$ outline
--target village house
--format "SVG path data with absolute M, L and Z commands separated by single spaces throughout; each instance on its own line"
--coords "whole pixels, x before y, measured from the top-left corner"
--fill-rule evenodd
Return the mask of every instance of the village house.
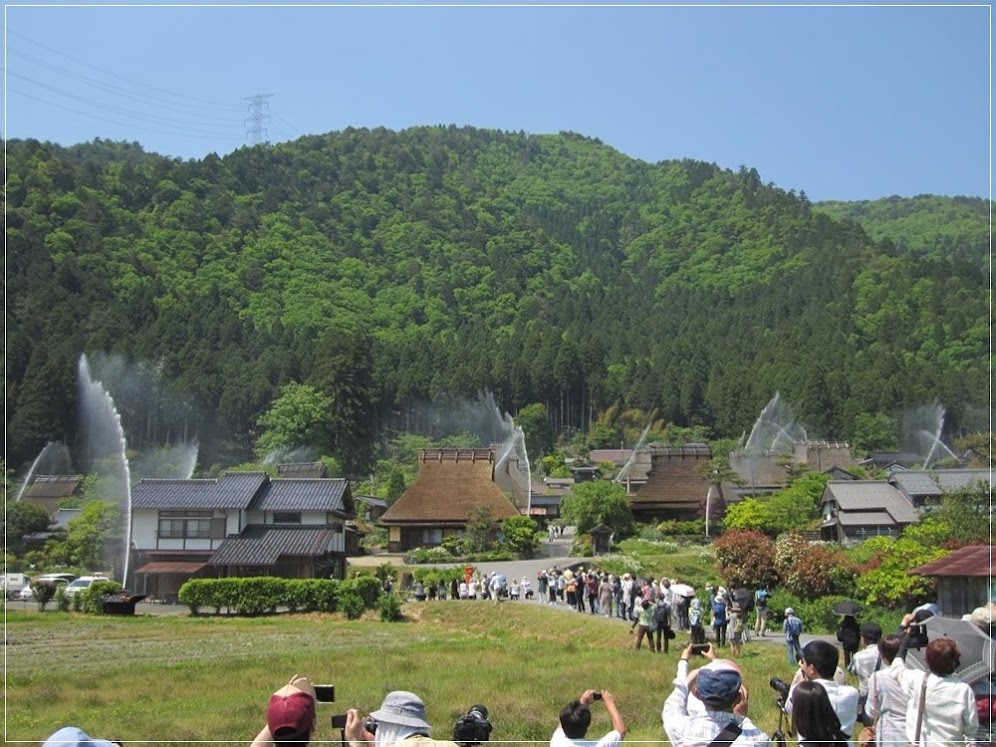
M 493 449 L 464 449 L 447 448 L 426 450 L 420 453 L 418 478 L 381 517 L 379 524 L 388 529 L 388 552 L 404 552 L 415 548 L 437 546 L 447 537 L 464 535 L 471 511 L 481 506 L 487 508 L 495 522 L 519 515 L 520 511 L 496 483 L 496 457 Z M 510 478 L 510 484 L 517 484 L 516 478 Z
M 27 503 L 38 506 L 47 512 L 50 517 L 55 517 L 59 502 L 68 498 L 77 497 L 80 486 L 83 480 L 83 476 L 78 474 L 72 475 L 38 475 L 24 493 L 22 500 Z
M 181 480 L 143 479 L 132 490 L 132 549 L 136 591 L 161 599 L 173 599 L 183 582 L 192 577 L 231 577 L 267 575 L 294 578 L 345 578 L 346 556 L 357 551 L 358 538 L 346 525 L 356 517 L 348 482 L 343 479 L 312 478 L 270 478 L 262 472 L 228 473 L 219 478 Z
M 959 549 L 937 560 L 911 569 L 909 573 L 935 578 L 937 582 L 937 602 L 943 615 L 953 617 L 971 613 L 975 608 L 986 605 L 996 599 L 996 587 L 993 582 L 992 547 L 988 545 L 975 545 Z
M 821 539 L 847 544 L 854 543 L 877 535 L 896 536 L 907 526 L 917 521 L 920 516 L 913 504 L 898 490 L 887 482 L 878 480 L 831 480 L 825 487 L 821 500 L 821 509 L 824 520 L 821 526 Z
M 640 522 L 659 522 L 665 520 L 690 520 L 702 516 L 711 485 L 708 469 L 712 459 L 712 449 L 706 444 L 694 443 L 678 447 L 651 447 L 648 452 L 651 458 L 650 467 L 646 480 L 629 498 L 634 519 Z

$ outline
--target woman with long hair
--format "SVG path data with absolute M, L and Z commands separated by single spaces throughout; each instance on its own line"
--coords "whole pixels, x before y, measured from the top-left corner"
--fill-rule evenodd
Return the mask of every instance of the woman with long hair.
M 826 690 L 817 682 L 806 680 L 799 683 L 793 690 L 791 719 L 792 727 L 798 736 L 800 745 L 834 745 L 845 747 L 848 743 L 848 736 L 841 731 L 840 722 L 833 708 Z

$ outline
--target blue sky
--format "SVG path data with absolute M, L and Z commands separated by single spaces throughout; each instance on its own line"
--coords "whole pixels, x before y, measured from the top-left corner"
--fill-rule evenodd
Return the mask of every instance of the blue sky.
M 536 133 L 578 132 L 647 162 L 691 157 L 734 169 L 743 164 L 758 169 L 763 180 L 823 200 L 924 194 L 989 196 L 991 192 L 991 8 L 987 6 L 795 7 L 316 7 L 208 6 L 54 7 L 5 5 L 5 136 L 73 144 L 97 137 L 140 142 L 147 150 L 185 159 L 227 153 L 247 143 L 248 96 L 269 94 L 266 129 L 272 143 L 352 127 L 404 128 L 424 124 L 452 124 Z

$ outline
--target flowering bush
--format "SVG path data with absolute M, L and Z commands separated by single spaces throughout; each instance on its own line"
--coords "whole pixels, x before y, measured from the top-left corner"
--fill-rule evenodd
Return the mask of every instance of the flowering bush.
M 771 540 L 764 533 L 754 530 L 728 530 L 713 543 L 713 548 L 717 573 L 721 576 L 730 588 L 745 586 L 749 588 L 756 588 L 761 585 L 773 585 L 779 580 L 774 565 L 775 547 Z
M 853 590 L 856 569 L 842 548 L 834 544 L 819 542 L 810 542 L 798 535 L 792 534 L 779 540 L 775 545 L 774 564 L 785 590 L 804 599 L 813 599 L 836 594 L 849 595 Z

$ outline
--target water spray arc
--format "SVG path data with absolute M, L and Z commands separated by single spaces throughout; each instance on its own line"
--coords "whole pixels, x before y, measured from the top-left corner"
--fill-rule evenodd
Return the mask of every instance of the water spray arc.
M 87 456 L 98 471 L 104 469 L 105 459 L 110 456 L 120 472 L 116 475 L 104 475 L 112 478 L 117 477 L 122 485 L 115 497 L 119 500 L 125 519 L 124 538 L 124 556 L 122 566 L 122 584 L 127 585 L 131 542 L 132 509 L 131 504 L 131 476 L 127 453 L 127 444 L 120 416 L 112 398 L 101 382 L 92 378 L 85 353 L 79 358 L 78 373 L 80 392 L 81 422 L 88 450 Z

